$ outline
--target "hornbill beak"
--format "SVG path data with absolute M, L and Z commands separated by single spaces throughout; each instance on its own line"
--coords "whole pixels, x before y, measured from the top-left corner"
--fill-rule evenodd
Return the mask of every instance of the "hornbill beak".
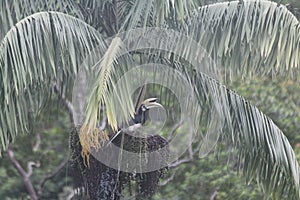
M 163 108 L 164 107 L 160 104 L 156 102 L 158 98 L 150 98 L 145 100 L 141 103 L 145 105 L 147 109 L 158 107 L 159 107 Z

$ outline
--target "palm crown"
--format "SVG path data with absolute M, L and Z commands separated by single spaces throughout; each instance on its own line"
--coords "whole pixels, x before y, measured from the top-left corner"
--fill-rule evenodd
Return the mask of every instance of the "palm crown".
M 3 150 L 14 140 L 15 136 L 21 133 L 29 132 L 33 120 L 55 92 L 55 87 L 61 96 L 71 97 L 74 82 L 81 72 L 88 74 L 93 73 L 92 89 L 90 93 L 80 90 L 76 92 L 88 95 L 86 109 L 79 114 L 85 115 L 81 131 L 81 142 L 87 148 L 99 146 L 89 138 L 97 136 L 97 121 L 105 115 L 111 127 L 116 130 L 120 122 L 127 121 L 134 115 L 134 107 L 126 84 L 122 85 L 118 92 L 114 93 L 116 98 L 111 98 L 111 88 L 117 88 L 116 80 L 125 72 L 129 71 L 138 62 L 133 55 L 139 55 L 139 61 L 147 59 L 152 62 L 168 65 L 185 76 L 199 104 L 213 109 L 204 109 L 202 114 L 193 113 L 194 123 L 205 124 L 205 117 L 213 118 L 216 110 L 222 115 L 221 127 L 223 136 L 232 141 L 239 152 L 240 167 L 249 178 L 257 177 L 265 189 L 275 197 L 285 194 L 290 199 L 300 198 L 299 179 L 299 166 L 289 142 L 277 126 L 266 116 L 242 97 L 225 87 L 221 79 L 214 79 L 204 70 L 193 70 L 199 61 L 191 64 L 187 62 L 198 55 L 192 48 L 195 42 L 209 54 L 215 63 L 214 70 L 228 76 L 265 75 L 276 76 L 283 75 L 289 78 L 297 77 L 299 70 L 300 25 L 296 17 L 283 6 L 267 1 L 236 1 L 201 6 L 194 0 L 170 1 L 139 0 L 133 1 L 97 1 L 93 0 L 81 1 L 37 1 L 34 5 L 27 1 L 13 2 L 6 0 L 1 2 L 0 11 L 0 19 L 2 26 L 0 33 L 1 40 L 0 57 L 0 80 L 2 80 L 0 90 L 0 137 Z M 135 28 L 140 28 L 140 37 L 149 38 L 148 43 L 153 43 L 153 36 L 156 30 L 147 31 L 147 26 L 156 26 L 167 30 L 167 35 L 156 38 L 153 48 L 144 50 L 142 45 L 135 47 L 135 51 L 122 54 L 127 47 L 137 34 L 130 35 Z M 98 59 L 82 65 L 88 55 L 98 54 Z M 190 43 L 179 40 L 181 36 L 173 34 L 175 31 L 192 39 Z M 162 93 L 159 99 L 169 99 L 167 94 Z M 172 52 L 168 52 L 162 47 L 170 45 Z M 122 35 L 126 31 L 126 41 Z M 117 111 L 121 107 L 122 112 Z

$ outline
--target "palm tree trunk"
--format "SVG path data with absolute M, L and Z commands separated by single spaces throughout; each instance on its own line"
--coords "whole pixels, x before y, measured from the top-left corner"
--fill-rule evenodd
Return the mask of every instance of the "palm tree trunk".
M 72 154 L 71 155 L 71 161 L 74 171 L 73 175 L 77 181 L 75 183 L 76 187 L 84 187 L 86 192 L 87 198 L 91 200 L 99 200 L 103 199 L 112 200 L 117 200 L 121 198 L 122 194 L 121 185 L 119 179 L 121 174 L 116 170 L 105 165 L 99 161 L 90 154 L 88 167 L 84 162 L 84 161 L 81 155 L 81 150 L 82 148 L 79 141 L 79 128 L 74 128 L 70 136 L 70 146 Z
M 75 172 L 74 175 L 76 177 L 77 183 L 75 183 L 76 187 L 84 187 L 87 195 L 87 198 L 93 200 L 100 200 L 104 199 L 111 200 L 115 200 L 122 199 L 123 195 L 123 189 L 127 186 L 131 187 L 131 181 L 136 181 L 136 199 L 150 199 L 155 193 L 159 180 L 166 171 L 166 168 L 157 170 L 152 172 L 134 174 L 122 172 L 107 166 L 102 163 L 91 155 L 89 158 L 89 166 L 86 166 L 81 155 L 81 146 L 79 140 L 79 132 L 80 128 L 75 128 L 71 133 L 70 139 L 71 157 L 71 162 Z M 136 152 L 142 149 L 152 151 L 156 150 L 167 145 L 167 141 L 163 138 L 157 135 L 155 136 L 150 136 L 145 139 L 141 139 L 124 134 L 120 134 L 120 136 L 114 139 L 114 145 L 120 145 L 122 142 L 124 150 Z

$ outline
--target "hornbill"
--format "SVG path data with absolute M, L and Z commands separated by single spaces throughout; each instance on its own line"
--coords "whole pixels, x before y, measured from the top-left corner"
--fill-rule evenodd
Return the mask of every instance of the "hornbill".
M 144 124 L 148 120 L 149 116 L 149 109 L 159 107 L 163 108 L 163 106 L 155 101 L 157 101 L 157 98 L 150 98 L 141 102 L 141 103 L 136 109 L 136 113 L 135 111 L 134 118 L 131 120 L 135 123 L 133 124 L 139 124 L 137 123 Z
M 141 173 L 137 174 L 137 199 L 151 198 L 155 192 L 160 178 L 163 176 L 167 168 L 162 168 L 164 169 L 159 169 L 151 172 Z M 137 102 L 142 102 L 136 105 L 136 113 L 133 120 L 136 124 L 138 123 L 145 124 L 149 117 L 149 109 L 156 108 L 163 108 L 162 104 L 157 103 L 157 98 L 150 98 L 143 101 L 145 94 L 146 90 L 146 86 L 142 86 Z M 158 135 L 152 135 L 146 137 L 146 149 L 149 153 L 149 151 L 156 151 L 163 148 L 168 145 L 168 142 L 162 137 Z M 165 166 L 167 166 L 167 157 L 169 152 L 163 152 L 166 154 L 163 156 L 164 160 L 160 161 L 156 160 L 155 162 L 164 162 Z
M 122 199 L 122 191 L 127 185 L 131 194 L 131 181 L 134 180 L 137 182 L 136 195 L 136 199 L 150 199 L 154 194 L 158 184 L 159 178 L 161 178 L 168 167 L 149 172 L 135 174 L 128 172 L 122 172 L 105 165 L 91 155 L 90 158 L 90 167 L 84 166 L 82 158 L 80 155 L 81 147 L 78 136 L 78 130 L 76 130 L 74 134 L 71 134 L 71 146 L 73 145 L 72 149 L 77 149 L 77 151 L 71 154 L 74 155 L 75 164 L 81 168 L 83 179 L 85 189 L 86 188 L 88 199 Z M 146 88 L 146 86 L 141 87 L 141 88 L 137 98 L 135 109 L 134 117 L 130 119 L 125 128 L 120 128 L 118 132 L 109 136 L 110 140 L 106 145 L 111 143 L 133 153 L 145 153 L 151 151 L 155 151 L 167 147 L 168 143 L 164 138 L 158 135 L 152 135 L 145 138 L 141 137 L 137 137 L 134 133 L 138 131 L 137 127 L 139 127 L 145 124 L 149 118 L 149 110 L 156 107 L 162 107 L 162 105 L 157 102 L 157 98 L 151 98 L 144 100 Z M 154 161 L 157 162 L 166 162 L 168 153 L 164 151 L 165 157 L 164 161 Z M 126 134 L 128 130 L 133 134 Z M 152 163 L 143 163 L 147 165 Z
M 135 112 L 133 118 L 130 119 L 123 127 L 125 126 L 125 128 L 119 128 L 119 130 L 113 135 L 112 135 L 110 140 L 108 144 L 109 144 L 116 139 L 115 138 L 119 136 L 120 133 L 124 133 L 121 131 L 127 130 L 131 132 L 132 132 L 138 127 L 145 124 L 146 122 L 149 118 L 149 110 L 153 108 L 163 108 L 162 104 L 157 103 L 158 98 L 149 98 L 145 100 L 144 101 L 146 90 L 146 85 L 143 85 L 140 90 L 137 97 L 135 107 Z M 111 129 L 110 132 L 112 131 Z
M 148 165 L 154 164 L 148 162 L 156 162 L 159 166 L 167 166 L 168 153 L 168 149 L 163 147 L 167 147 L 168 143 L 164 138 L 158 135 L 149 135 L 145 138 L 137 136 L 138 128 L 136 128 L 145 124 L 149 118 L 149 113 L 150 109 L 157 108 L 164 108 L 161 104 L 157 103 L 158 98 L 149 98 L 144 100 L 146 89 L 145 84 L 140 90 L 137 98 L 134 117 L 129 121 L 129 127 L 125 128 L 127 130 L 122 133 L 122 130 L 117 132 L 111 139 L 112 143 L 116 145 L 121 147 L 125 150 L 134 153 L 141 153 L 154 152 L 160 149 L 166 149 L 166 151 L 162 151 L 164 155 L 158 156 L 164 160 L 158 160 L 156 156 L 154 160 L 149 158 L 141 162 L 147 162 L 149 163 L 142 163 Z M 131 179 L 135 179 L 137 183 L 136 193 L 136 199 L 150 199 L 155 192 L 160 178 L 163 176 L 167 169 L 167 167 L 153 171 L 142 173 L 130 174 Z M 131 132 L 131 134 L 124 133 L 127 131 Z

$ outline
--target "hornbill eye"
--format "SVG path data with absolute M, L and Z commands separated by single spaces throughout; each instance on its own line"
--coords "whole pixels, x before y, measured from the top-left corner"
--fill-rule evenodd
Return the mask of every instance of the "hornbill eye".
M 136 114 L 135 115 L 133 120 L 135 124 L 139 123 L 143 124 L 147 121 L 149 116 L 148 115 L 149 109 L 157 107 L 163 107 L 162 105 L 156 102 L 157 100 L 157 98 L 150 98 L 145 100 L 144 100 L 138 110 Z
M 146 112 L 144 111 L 150 110 L 144 105 L 142 105 L 141 108 L 142 112 Z

